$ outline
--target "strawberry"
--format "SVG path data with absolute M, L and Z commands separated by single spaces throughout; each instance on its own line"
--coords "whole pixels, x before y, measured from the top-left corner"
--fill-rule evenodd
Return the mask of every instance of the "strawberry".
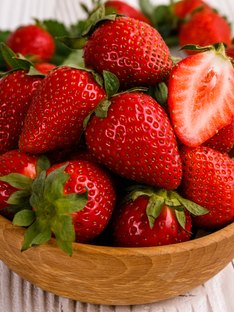
M 84 70 L 77 69 L 67 66 L 62 66 L 54 70 L 45 77 L 41 86 L 37 93 L 33 98 L 32 103 L 27 113 L 21 135 L 19 141 L 19 146 L 22 151 L 33 153 L 42 153 L 57 149 L 68 149 L 79 141 L 83 128 L 83 121 L 88 114 L 94 109 L 105 96 L 105 91 L 95 80 L 92 74 Z
M 101 115 L 101 107 L 98 107 L 100 115 L 97 116 L 93 115 L 89 121 L 85 133 L 86 141 L 88 148 L 100 162 L 119 175 L 131 180 L 169 189 L 174 189 L 180 184 L 182 172 L 181 171 L 181 164 L 175 136 L 168 117 L 162 107 L 149 95 L 134 91 L 136 92 L 124 92 L 112 97 L 110 101 L 107 116 Z M 104 103 L 104 109 L 107 103 Z
M 194 217 L 194 222 L 197 227 L 208 230 L 216 230 L 234 221 L 234 162 L 227 154 L 223 154 L 208 147 L 202 146 L 194 148 L 184 146 L 181 150 L 181 156 L 183 164 L 183 177 L 181 187 L 183 193 L 185 197 L 209 210 L 208 214 L 201 216 Z
M 190 19 L 180 26 L 178 37 L 179 35 L 179 42 L 180 46 L 185 46 L 183 45 L 191 44 L 203 46 L 206 46 L 221 42 L 227 45 L 231 44 L 232 37 L 231 32 L 231 28 L 229 24 L 225 18 L 215 11 L 203 10 L 192 15 Z M 186 50 L 188 54 L 194 53 L 194 51 Z
M 181 19 L 183 19 L 190 14 L 191 14 L 196 10 L 206 10 L 211 11 L 212 9 L 209 4 L 202 0 L 182 0 L 175 2 L 173 5 L 173 11 L 175 15 Z
M 221 43 L 215 47 L 200 48 L 201 52 L 186 58 L 177 63 L 173 70 L 169 80 L 168 89 L 168 105 L 172 123 L 175 131 L 178 137 L 183 144 L 190 146 L 198 146 L 206 141 L 216 134 L 219 130 L 232 122 L 234 111 L 234 69 L 230 59 L 225 56 L 224 47 Z
M 49 72 L 55 68 L 56 68 L 56 65 L 49 63 L 35 63 L 34 67 L 40 72 L 43 74 L 47 75 Z
M 189 210 L 196 214 L 207 213 L 203 208 L 183 198 L 176 191 L 167 191 L 163 189 L 158 190 L 151 188 L 141 187 L 137 187 L 129 193 L 114 213 L 111 222 L 111 227 L 112 239 L 115 245 L 126 247 L 141 247 L 173 244 L 189 240 L 191 238 L 192 220 Z
M 148 85 L 153 85 L 167 79 L 172 67 L 172 61 L 169 49 L 162 38 L 158 31 L 151 26 L 145 23 L 129 17 L 118 17 L 114 20 L 109 20 L 104 22 L 98 27 L 95 30 L 88 39 L 84 48 L 84 59 L 86 67 L 91 68 L 101 73 L 105 70 L 111 72 L 117 76 L 120 81 L 121 87 L 125 88 Z
M 80 242 L 87 242 L 91 240 L 102 232 L 108 223 L 115 205 L 116 196 L 110 175 L 102 168 L 98 165 L 89 161 L 77 159 L 66 163 L 60 163 L 49 168 L 46 172 L 42 172 L 35 181 L 32 187 L 31 203 L 33 208 L 30 219 L 24 219 L 25 215 L 28 218 L 28 211 L 22 211 L 15 216 L 13 223 L 19 225 L 29 226 L 25 234 L 25 238 L 22 250 L 25 250 L 35 244 L 45 243 L 50 239 L 52 234 L 55 235 L 58 245 L 70 255 L 72 252 L 72 242 L 76 240 Z
M 29 204 L 27 201 L 30 195 L 30 190 L 32 182 L 40 171 L 41 170 L 48 167 L 48 162 L 36 156 L 27 154 L 18 150 L 12 150 L 0 155 L 0 209 L 3 213 L 3 210 L 7 216 L 12 216 L 12 213 L 23 208 L 25 209 Z
M 9 36 L 6 41 L 7 45 L 16 53 L 19 53 L 30 58 L 31 61 L 38 62 L 47 62 L 51 60 L 55 52 L 55 43 L 53 37 L 44 29 L 40 26 L 36 25 L 23 25 L 18 28 L 12 32 Z
M 151 24 L 151 23 L 147 17 L 140 11 L 129 4 L 123 1 L 109 0 L 105 2 L 105 6 L 106 14 L 112 14 L 114 13 L 124 15 L 142 21 L 146 23 Z
M 232 44 L 226 47 L 226 54 L 234 60 L 234 45 L 232 42 Z M 233 43 L 233 40 L 232 41 Z
M 17 70 L 6 75 L 0 79 L 0 126 L 1 130 L 0 145 L 0 154 L 4 153 L 9 150 L 14 149 L 18 147 L 18 141 L 23 125 L 26 114 L 29 107 L 31 103 L 32 98 L 35 92 L 43 79 L 37 76 L 29 76 L 26 71 L 21 70 Z
M 223 128 L 219 130 L 217 134 L 214 135 L 214 136 L 204 143 L 204 145 L 210 147 L 223 153 L 228 153 L 233 147 L 234 149 L 234 117 L 232 121 L 230 124 Z

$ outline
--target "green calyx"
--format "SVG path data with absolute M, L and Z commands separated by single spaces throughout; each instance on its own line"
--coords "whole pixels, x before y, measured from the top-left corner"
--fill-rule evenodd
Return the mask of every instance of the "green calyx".
M 12 69 L 8 71 L 1 74 L 1 76 L 7 75 L 8 74 L 13 71 L 19 70 L 23 70 L 27 72 L 27 74 L 33 76 L 33 75 L 40 76 L 44 76 L 43 74 L 36 70 L 31 61 L 20 54 L 15 54 L 4 42 L 0 42 L 0 51 L 3 58 L 6 63 L 6 64 Z
M 164 206 L 166 206 L 174 209 L 176 216 L 177 220 L 182 228 L 185 229 L 186 218 L 185 215 L 185 209 L 187 209 L 192 215 L 197 216 L 207 214 L 208 210 L 197 204 L 189 200 L 184 198 L 177 193 L 179 192 L 162 189 L 155 189 L 151 187 L 145 186 L 137 186 L 130 191 L 125 199 L 125 202 L 130 200 L 134 201 L 140 196 L 147 196 L 149 199 L 146 210 L 147 215 L 150 227 L 153 228 L 155 220 L 159 217 Z
M 28 227 L 25 232 L 22 250 L 23 251 L 35 245 L 47 243 L 54 234 L 58 246 L 69 255 L 72 255 L 72 244 L 75 240 L 75 233 L 72 218 L 72 213 L 79 211 L 84 208 L 87 202 L 87 193 L 86 189 L 82 194 L 71 193 L 73 194 L 64 194 L 64 186 L 70 176 L 65 170 L 67 166 L 67 163 L 51 172 L 47 176 L 46 171 L 42 171 L 32 184 L 32 192 L 30 198 L 30 203 L 32 210 L 30 213 L 24 210 L 16 214 L 13 220 L 13 224 Z
M 79 23 L 78 37 L 70 37 L 66 36 L 62 37 L 57 37 L 57 40 L 58 39 L 70 48 L 73 49 L 83 49 L 91 33 L 92 33 L 99 23 L 108 20 L 115 20 L 115 19 L 117 15 L 116 14 L 112 14 L 106 15 L 105 7 L 104 4 L 99 4 L 96 8 L 89 16 L 88 18 L 81 23 Z
M 22 210 L 26 210 L 31 209 L 30 201 L 30 197 L 32 192 L 32 189 L 33 179 L 22 174 L 16 173 L 10 173 L 10 174 L 3 176 L 0 177 L 0 181 L 4 182 L 17 189 L 16 190 L 16 191 L 11 194 L 7 201 L 7 205 L 6 210 L 14 213 L 18 212 Z M 36 165 L 36 169 L 37 175 L 44 170 L 46 170 L 50 165 L 49 160 L 44 156 L 40 156 L 37 161 Z

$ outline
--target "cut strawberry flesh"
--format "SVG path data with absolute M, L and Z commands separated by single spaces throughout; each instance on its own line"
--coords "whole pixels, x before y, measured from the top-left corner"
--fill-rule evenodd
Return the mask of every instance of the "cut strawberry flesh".
M 214 50 L 196 54 L 186 58 L 179 62 L 175 67 L 169 80 L 169 94 L 168 103 L 172 122 L 176 133 L 181 142 L 189 146 L 197 146 L 203 143 L 214 135 L 219 130 L 230 123 L 234 114 L 234 70 L 231 62 L 224 56 Z

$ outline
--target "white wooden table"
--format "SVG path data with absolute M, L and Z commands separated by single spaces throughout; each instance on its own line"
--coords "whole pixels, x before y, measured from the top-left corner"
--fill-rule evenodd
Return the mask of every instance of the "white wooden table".
M 60 297 L 50 293 L 46 292 L 39 288 L 22 279 L 16 274 L 9 270 L 4 263 L 0 261 L 0 312 L 234 312 L 234 262 L 231 263 L 218 274 L 204 284 L 181 296 L 161 302 L 151 304 L 131 306 L 106 306 L 83 303 Z M 0 0 L 0 29 L 13 29 L 19 25 L 31 22 L 33 17 L 42 18 L 55 18 L 68 24 L 77 20 L 77 17 L 82 18 L 82 14 L 78 0 Z M 234 0 L 206 0 L 212 5 L 228 17 L 234 26 Z M 156 3 L 168 3 L 169 0 L 150 0 Z M 135 5 L 137 1 L 132 0 L 128 0 L 129 3 Z M 91 1 L 84 0 L 85 3 L 90 3 Z

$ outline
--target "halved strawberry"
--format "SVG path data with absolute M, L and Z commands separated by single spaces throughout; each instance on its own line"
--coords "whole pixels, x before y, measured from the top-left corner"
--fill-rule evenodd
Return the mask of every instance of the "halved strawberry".
M 231 123 L 234 113 L 234 70 L 232 62 L 225 54 L 225 49 L 223 44 L 217 44 L 219 45 L 206 47 L 204 49 L 197 47 L 201 52 L 188 57 L 180 61 L 174 68 L 169 80 L 169 88 L 168 103 L 171 119 L 176 133 L 181 142 L 189 146 L 197 146 L 203 143 L 217 133 L 217 131 Z

